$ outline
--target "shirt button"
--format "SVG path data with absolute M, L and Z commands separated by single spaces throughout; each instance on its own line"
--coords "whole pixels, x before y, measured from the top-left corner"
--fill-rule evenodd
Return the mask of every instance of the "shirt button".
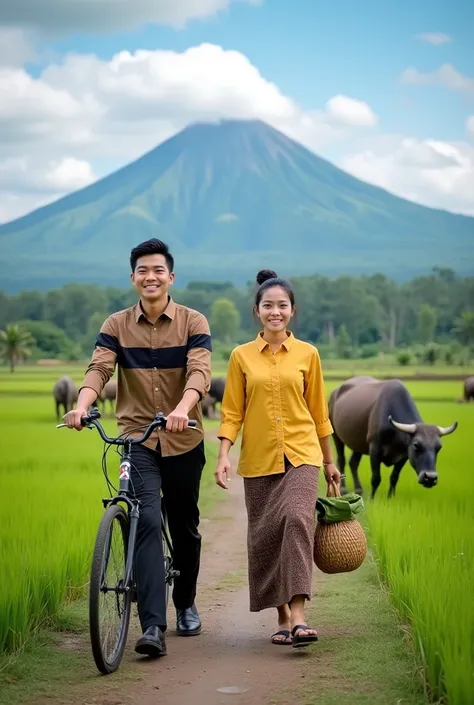
M 153 331 L 156 331 L 156 327 L 155 328 L 154 326 Z
M 155 392 L 159 391 L 159 388 L 155 388 Z
M 279 422 L 280 421 L 280 417 L 276 417 L 276 421 Z

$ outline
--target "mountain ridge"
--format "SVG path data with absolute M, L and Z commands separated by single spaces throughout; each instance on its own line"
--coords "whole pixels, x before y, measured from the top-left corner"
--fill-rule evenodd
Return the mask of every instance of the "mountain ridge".
M 290 274 L 338 271 L 342 273 L 371 273 L 377 270 L 396 277 L 411 276 L 417 267 L 426 270 L 441 264 L 469 274 L 474 271 L 473 254 L 474 218 L 416 204 L 359 180 L 262 122 L 228 120 L 215 123 L 194 123 L 145 154 L 94 183 L 0 227 L 0 285 L 9 289 L 33 278 L 49 286 L 52 280 L 98 281 L 105 276 L 98 261 L 107 260 L 113 269 L 104 279 L 117 284 L 123 278 L 130 249 L 140 241 L 155 236 L 166 240 L 178 259 L 184 280 L 195 277 L 197 267 L 211 279 L 222 278 L 223 257 L 226 265 L 226 277 L 241 281 L 251 275 L 255 264 L 269 266 L 285 263 L 291 270 Z M 457 244 L 449 246 L 448 240 L 455 232 Z M 37 264 L 44 266 L 42 277 L 38 277 Z

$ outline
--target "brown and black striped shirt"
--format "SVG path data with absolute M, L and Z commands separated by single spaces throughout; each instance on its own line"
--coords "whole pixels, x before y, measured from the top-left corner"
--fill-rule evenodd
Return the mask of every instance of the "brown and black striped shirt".
M 144 433 L 144 428 L 135 432 L 136 427 L 148 425 L 159 411 L 166 415 L 175 409 L 187 389 L 195 389 L 203 399 L 209 389 L 211 376 L 211 339 L 208 321 L 201 313 L 176 303 L 170 298 L 166 309 L 156 322 L 149 321 L 139 302 L 135 306 L 113 314 L 106 319 L 101 328 L 82 386 L 91 388 L 99 395 L 117 366 L 118 372 L 116 414 L 120 431 L 136 437 Z M 169 433 L 154 431 L 145 445 L 154 449 L 159 441 L 163 456 L 182 454 L 196 447 L 203 437 L 201 404 L 199 403 L 189 412 L 189 418 L 197 420 L 197 430 L 186 430 L 180 433 Z

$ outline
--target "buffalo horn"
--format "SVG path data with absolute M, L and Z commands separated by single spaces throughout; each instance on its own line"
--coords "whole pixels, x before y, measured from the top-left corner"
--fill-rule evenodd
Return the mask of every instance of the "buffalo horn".
M 455 421 L 452 425 L 448 427 L 444 427 L 438 426 L 438 431 L 440 436 L 444 436 L 453 433 L 456 429 L 458 425 L 458 421 Z
M 397 422 L 391 417 L 393 416 L 389 416 L 389 420 L 392 425 L 397 429 L 402 432 L 404 432 L 412 435 L 415 434 L 416 430 L 416 424 L 406 424 Z

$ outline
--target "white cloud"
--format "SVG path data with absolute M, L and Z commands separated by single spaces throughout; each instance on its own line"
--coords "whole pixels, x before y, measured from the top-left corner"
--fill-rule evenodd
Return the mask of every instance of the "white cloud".
M 364 103 L 341 96 L 329 101 L 327 110 L 304 111 L 273 83 L 265 79 L 243 54 L 205 43 L 180 53 L 172 51 L 121 51 L 109 61 L 103 61 L 92 55 L 70 55 L 61 63 L 48 66 L 37 79 L 20 69 L 4 69 L 0 71 L 0 94 L 9 96 L 0 106 L 0 146 L 5 154 L 16 154 L 23 148 L 31 155 L 43 152 L 46 139 L 51 157 L 63 156 L 66 150 L 71 156 L 92 158 L 114 155 L 119 163 L 136 157 L 191 122 L 211 120 L 226 117 L 246 119 L 258 118 L 268 122 L 315 149 L 344 137 L 349 126 L 367 125 L 374 122 L 373 111 Z
M 466 128 L 469 134 L 470 133 L 473 137 L 474 135 L 474 115 L 471 116 L 466 119 Z
M 342 95 L 337 95 L 330 99 L 326 105 L 328 113 L 336 121 L 349 126 L 360 127 L 371 127 L 376 125 L 378 121 L 378 117 L 367 103 Z
M 15 0 L 7 1 L 0 3 L 0 24 L 15 27 L 26 27 L 48 34 L 64 34 L 68 32 L 79 32 L 100 33 L 126 29 L 131 30 L 146 24 L 165 24 L 180 28 L 190 20 L 207 18 L 228 8 L 233 1 L 259 4 L 260 0 Z
M 432 72 L 423 73 L 414 68 L 409 68 L 404 71 L 401 76 L 401 82 L 405 84 L 414 85 L 438 85 L 446 88 L 450 90 L 474 94 L 474 78 L 466 76 L 457 71 L 451 64 L 445 64 Z
M 440 208 L 468 214 L 474 214 L 474 148 L 465 143 L 453 143 L 431 140 L 423 140 L 393 136 L 379 141 L 374 140 L 373 146 L 361 152 L 347 155 L 340 162 L 341 167 L 359 178 L 384 188 L 402 197 L 431 207 Z
M 39 193 L 54 194 L 62 194 L 67 191 L 79 189 L 93 182 L 97 178 L 90 164 L 86 161 L 66 156 L 59 160 L 32 160 L 25 157 L 12 157 L 0 162 L 0 189 L 22 191 L 29 193 L 35 191 Z
M 440 46 L 452 41 L 452 37 L 444 33 L 423 33 L 416 35 L 417 39 L 426 43 L 436 46 Z
M 84 187 L 94 182 L 97 178 L 90 164 L 84 160 L 67 157 L 57 160 L 32 160 L 26 157 L 12 157 L 0 162 L 0 223 L 8 221 L 59 198 L 67 193 Z

